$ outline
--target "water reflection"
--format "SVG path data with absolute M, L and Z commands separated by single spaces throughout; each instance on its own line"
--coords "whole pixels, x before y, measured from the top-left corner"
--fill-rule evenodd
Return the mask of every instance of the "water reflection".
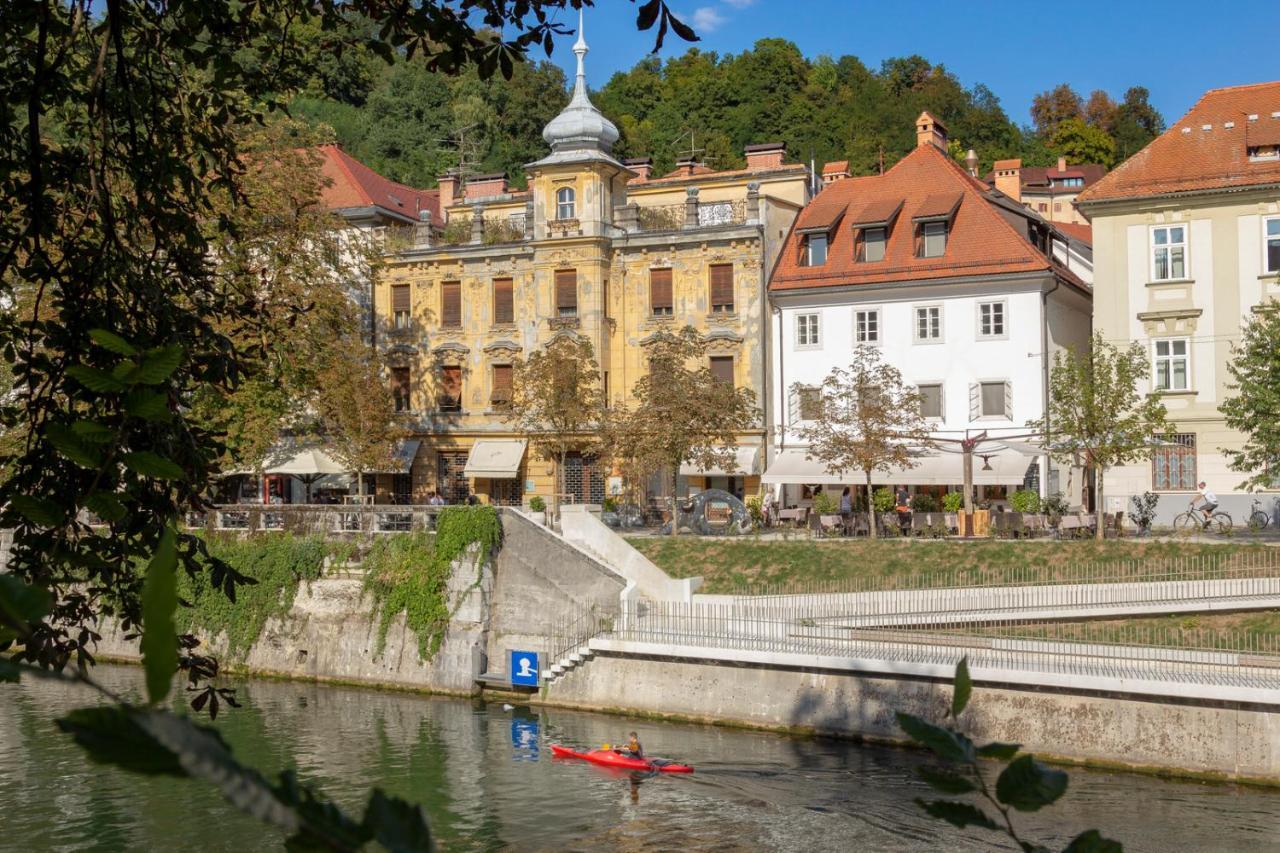
M 294 763 L 301 776 L 358 814 L 372 785 L 423 804 L 444 850 L 700 851 L 797 850 L 991 850 L 993 837 L 958 833 L 922 818 L 912 800 L 927 795 L 914 770 L 925 758 L 913 752 L 710 727 L 674 725 L 558 710 L 492 705 L 287 682 L 251 681 L 240 685 L 245 707 L 219 718 L 217 726 L 243 759 L 271 775 Z M 57 684 L 0 686 L 0 850 L 255 850 L 278 846 L 280 835 L 233 811 L 201 784 L 134 777 L 89 765 L 73 744 L 51 727 L 53 714 L 87 698 Z M 1123 840 L 1130 851 L 1259 851 L 1277 848 L 1280 792 L 1225 786 L 1210 786 L 1076 770 L 1065 802 L 1047 814 L 1020 816 L 1030 835 L 1059 848 L 1080 829 L 1094 825 Z M 650 753 L 696 765 L 694 775 L 638 774 L 578 761 L 551 761 L 549 743 L 595 748 L 634 728 Z M 99 675 L 116 689 L 137 692 L 137 670 L 102 667 Z

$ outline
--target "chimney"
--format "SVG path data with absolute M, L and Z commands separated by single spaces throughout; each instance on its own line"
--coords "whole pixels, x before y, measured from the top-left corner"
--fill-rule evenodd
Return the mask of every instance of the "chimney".
M 508 189 L 505 173 L 495 173 L 476 176 L 467 182 L 465 190 L 465 197 L 468 202 L 506 194 Z
M 1067 165 L 1065 157 L 1059 156 L 1057 163 L 1057 171 L 1060 173 L 1065 172 Z
M 995 161 L 994 165 L 995 185 L 996 189 L 1017 202 L 1021 202 L 1021 159 L 1016 159 Z
M 699 164 L 696 157 L 691 156 L 677 159 L 676 167 L 672 176 L 685 177 L 693 176 Z
M 456 170 L 448 170 L 438 181 L 440 208 L 443 216 L 447 221 L 448 215 L 447 211 L 458 201 L 460 185 L 460 176 Z
M 760 170 L 777 168 L 783 165 L 786 144 L 779 142 L 746 145 L 744 151 L 747 163 L 747 168 L 753 170 Z
M 974 177 L 978 177 L 979 159 L 977 154 L 973 149 L 969 149 L 965 158 L 965 163 L 970 175 Z
M 916 120 L 917 140 L 917 147 L 932 144 L 946 153 L 948 147 L 946 126 L 939 120 L 924 110 Z
M 636 173 L 638 180 L 643 181 L 649 180 L 652 173 L 652 158 L 633 158 L 622 161 L 627 168 Z
M 822 184 L 824 187 L 836 181 L 850 177 L 848 161 L 834 161 L 824 164 L 821 174 Z

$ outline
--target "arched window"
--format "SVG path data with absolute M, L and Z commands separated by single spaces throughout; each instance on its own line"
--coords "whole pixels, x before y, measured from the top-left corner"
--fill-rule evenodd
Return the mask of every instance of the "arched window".
M 573 188 L 566 187 L 558 190 L 556 195 L 557 201 L 557 219 L 563 220 L 575 218 L 575 192 Z

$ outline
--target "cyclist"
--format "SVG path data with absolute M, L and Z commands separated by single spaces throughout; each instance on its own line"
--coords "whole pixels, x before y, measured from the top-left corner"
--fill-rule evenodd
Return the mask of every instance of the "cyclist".
M 1203 526 L 1207 526 L 1212 519 L 1213 512 L 1218 508 L 1218 499 L 1215 493 L 1208 489 L 1205 482 L 1199 482 L 1197 491 L 1198 497 L 1191 502 L 1191 506 L 1195 508 L 1197 500 L 1201 500 L 1205 503 L 1198 509 L 1204 516 L 1204 521 Z

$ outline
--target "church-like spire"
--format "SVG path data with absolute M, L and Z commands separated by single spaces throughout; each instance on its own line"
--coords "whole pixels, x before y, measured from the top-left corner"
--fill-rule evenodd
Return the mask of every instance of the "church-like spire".
M 576 75 L 572 97 L 566 108 L 544 128 L 543 137 L 555 153 L 581 150 L 610 152 L 619 135 L 617 128 L 592 104 L 588 96 L 584 61 L 589 49 L 585 39 L 583 12 L 580 8 L 577 38 L 572 48 L 577 60 Z

